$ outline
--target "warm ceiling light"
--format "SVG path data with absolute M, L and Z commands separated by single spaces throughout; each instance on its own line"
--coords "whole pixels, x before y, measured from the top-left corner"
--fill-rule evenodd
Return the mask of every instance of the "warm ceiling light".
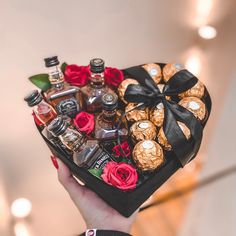
M 185 63 L 185 68 L 195 75 L 195 76 L 199 76 L 199 75 L 201 71 L 201 67 L 202 65 L 200 57 L 196 54 L 191 54 L 193 55 L 190 55 L 187 59 Z
M 16 217 L 23 218 L 29 215 L 31 211 L 32 207 L 31 203 L 28 199 L 22 198 L 18 198 L 20 199 L 17 199 L 12 203 L 11 208 L 11 213 Z
M 214 6 L 214 4 L 215 0 L 196 0 L 195 2 L 196 6 L 192 8 L 196 10 L 196 16 L 192 18 L 192 22 L 195 24 L 193 25 L 198 27 L 204 25 L 209 21 L 209 17 L 211 13 Z
M 25 224 L 19 222 L 15 224 L 14 227 L 14 232 L 16 236 L 30 236 L 30 234 Z
M 198 29 L 198 32 L 201 37 L 205 39 L 212 39 L 216 37 L 217 33 L 216 29 L 214 27 L 206 25 L 207 26 L 203 26 Z

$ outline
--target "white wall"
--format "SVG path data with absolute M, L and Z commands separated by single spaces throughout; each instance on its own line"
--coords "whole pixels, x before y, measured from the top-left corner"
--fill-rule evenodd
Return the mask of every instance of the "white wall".
M 92 57 L 103 57 L 109 66 L 124 67 L 141 63 L 156 61 L 164 62 L 181 61 L 185 50 L 198 43 L 194 22 L 196 15 L 196 1 L 192 0 L 185 1 L 129 0 L 95 0 L 91 1 L 73 0 L 68 1 L 44 0 L 39 1 L 31 0 L 0 0 L 0 79 L 1 83 L 0 104 L 1 111 L 0 134 L 0 164 L 5 170 L 5 180 L 10 201 L 22 196 L 30 199 L 33 203 L 32 226 L 35 235 L 59 236 L 72 235 L 81 232 L 85 226 L 79 214 L 62 188 L 57 182 L 56 173 L 49 159 L 50 152 L 39 136 L 33 124 L 30 110 L 23 101 L 23 97 L 29 90 L 34 88 L 27 80 L 28 76 L 37 73 L 44 72 L 43 57 L 56 54 L 62 59 L 70 63 L 87 64 Z M 219 100 L 218 96 L 221 86 L 228 83 L 228 77 L 222 79 L 222 74 L 209 73 L 215 68 L 227 76 L 228 71 L 219 68 L 219 61 L 230 66 L 231 62 L 213 53 L 211 57 L 218 63 L 212 64 L 207 60 L 202 77 L 210 89 L 215 105 Z M 213 11 L 216 13 L 221 10 L 220 14 L 213 14 L 213 23 L 218 24 L 220 20 L 224 19 L 232 1 L 228 1 Z M 222 45 L 222 30 L 227 28 L 219 25 L 221 29 L 219 36 L 221 41 L 213 41 L 213 44 L 204 45 L 203 51 L 208 58 L 208 47 L 212 45 L 212 52 Z M 215 114 L 220 111 L 220 107 L 215 106 Z M 213 127 L 214 120 L 209 122 L 209 127 Z M 231 61 L 234 53 L 230 51 Z M 224 45 L 226 50 L 232 49 Z M 207 79 L 205 75 L 211 75 Z M 208 138 L 203 144 L 207 144 Z

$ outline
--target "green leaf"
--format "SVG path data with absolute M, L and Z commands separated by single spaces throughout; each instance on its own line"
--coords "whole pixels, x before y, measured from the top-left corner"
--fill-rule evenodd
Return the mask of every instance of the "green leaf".
M 128 164 L 129 163 L 127 158 L 124 158 L 124 156 L 120 162 L 123 162 Z
M 48 74 L 39 74 L 29 77 L 29 79 L 33 84 L 39 88 L 44 91 L 48 90 L 51 86 L 48 76 Z
M 101 179 L 101 177 L 103 170 L 102 169 L 95 168 L 87 170 L 93 175 L 98 178 Z
M 63 73 L 64 74 L 66 67 L 68 64 L 65 62 L 61 64 L 61 70 Z

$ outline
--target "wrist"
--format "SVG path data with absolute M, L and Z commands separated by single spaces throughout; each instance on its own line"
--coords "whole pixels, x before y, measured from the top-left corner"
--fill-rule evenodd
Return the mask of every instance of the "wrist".
M 100 225 L 102 224 L 96 225 L 90 225 L 88 224 L 86 228 L 89 229 L 93 229 L 107 231 L 116 231 L 123 232 L 127 234 L 130 232 L 131 228 L 131 226 L 124 225 L 120 224 L 122 225 L 115 224 L 115 225 L 110 224 L 106 225 L 108 224 Z
M 82 234 L 79 235 L 82 236 L 131 236 L 130 234 L 120 231 L 113 230 L 95 229 L 88 229 Z

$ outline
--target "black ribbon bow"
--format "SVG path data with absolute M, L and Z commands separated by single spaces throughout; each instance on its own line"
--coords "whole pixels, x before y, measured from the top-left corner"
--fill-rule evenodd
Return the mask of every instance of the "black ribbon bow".
M 142 108 L 147 107 L 151 108 L 162 102 L 164 106 L 164 114 L 163 129 L 168 142 L 172 146 L 172 150 L 182 166 L 186 165 L 189 161 L 195 157 L 199 149 L 202 139 L 203 127 L 201 124 L 192 113 L 180 105 L 176 102 L 167 100 L 165 96 L 175 96 L 190 89 L 197 83 L 198 79 L 187 70 L 182 70 L 173 75 L 165 85 L 162 92 L 161 92 L 156 84 L 145 69 L 141 66 L 135 66 L 122 71 L 125 75 L 138 81 L 140 84 L 130 84 L 127 88 L 124 97 L 126 101 L 133 103 L 141 103 L 143 104 L 137 107 Z M 191 133 L 191 137 L 188 141 L 177 123 L 177 121 L 184 123 L 189 129 Z

